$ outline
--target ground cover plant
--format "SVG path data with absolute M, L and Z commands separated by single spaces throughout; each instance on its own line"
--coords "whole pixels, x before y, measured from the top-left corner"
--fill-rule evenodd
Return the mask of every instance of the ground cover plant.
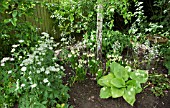
M 127 0 L 93 0 L 89 1 L 85 0 L 62 0 L 51 2 L 43 1 L 25 0 L 21 1 L 15 0 L 1 0 L 0 5 L 0 36 L 0 63 L 0 107 L 9 108 L 50 108 L 87 108 L 91 107 L 100 108 L 108 107 L 123 108 L 147 108 L 148 106 L 159 108 L 164 104 L 168 106 L 169 100 L 170 78 L 169 80 L 170 69 L 169 44 L 170 46 L 169 28 L 170 2 L 167 0 L 162 1 L 158 0 L 154 1 L 150 0 L 146 1 L 136 0 L 131 1 Z M 50 17 L 53 21 L 53 31 L 60 32 L 60 43 L 56 42 L 49 34 L 45 32 L 38 34 L 37 29 L 29 22 L 24 20 L 24 16 L 29 16 L 33 15 L 34 7 L 38 4 L 47 9 L 50 13 Z M 158 102 L 158 96 L 165 96 L 165 98 L 161 98 Z M 153 101 L 159 104 L 155 105 Z M 92 96 L 89 92 L 94 93 Z M 149 99 L 150 93 L 152 98 Z M 154 94 L 153 96 L 150 92 Z

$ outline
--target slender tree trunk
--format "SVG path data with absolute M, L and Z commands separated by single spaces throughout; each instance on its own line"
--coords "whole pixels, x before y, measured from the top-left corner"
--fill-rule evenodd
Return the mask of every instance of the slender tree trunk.
M 100 60 L 102 60 L 102 33 L 103 19 L 103 13 L 102 15 L 103 11 L 102 0 L 98 0 L 97 4 L 98 2 L 97 15 L 97 31 L 96 36 L 97 34 L 96 38 L 97 36 L 96 40 L 97 38 L 97 58 Z

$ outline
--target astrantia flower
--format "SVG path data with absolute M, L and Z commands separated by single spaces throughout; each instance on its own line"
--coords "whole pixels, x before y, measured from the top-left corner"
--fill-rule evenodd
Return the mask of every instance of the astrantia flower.
M 54 66 L 50 66 L 49 69 L 51 71 L 56 71 L 56 68 Z
M 21 71 L 25 72 L 27 68 L 28 67 L 23 67 L 22 66 Z
M 45 83 L 49 82 L 47 78 L 46 78 L 42 81 Z

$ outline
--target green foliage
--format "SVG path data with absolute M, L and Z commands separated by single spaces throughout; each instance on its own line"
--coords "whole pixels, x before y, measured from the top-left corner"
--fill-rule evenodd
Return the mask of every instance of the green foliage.
M 170 91 L 170 81 L 168 77 L 167 76 L 167 75 L 160 74 L 154 73 L 152 74 L 149 75 L 148 83 L 149 81 L 149 86 L 151 86 L 151 90 L 155 95 L 156 96 L 164 96 L 169 89 Z
M 167 47 L 164 48 L 162 49 L 162 53 L 163 53 L 165 60 L 164 62 L 164 66 L 168 69 L 168 73 L 170 75 L 170 47 L 167 46 Z M 168 48 L 167 47 L 168 47 Z
M 121 55 L 122 52 L 124 48 L 128 46 L 130 47 L 131 45 L 130 41 L 130 37 L 129 36 L 118 31 L 109 30 L 105 30 L 104 29 L 103 34 L 102 48 L 104 55 L 111 54 L 117 55 Z
M 134 103 L 136 99 L 135 98 L 136 94 L 141 92 L 142 90 L 141 84 L 146 82 L 148 78 L 148 75 L 146 71 L 142 70 L 136 70 L 132 72 L 127 70 L 129 69 L 127 68 L 125 68 L 119 64 L 115 62 L 112 62 L 110 66 L 110 73 L 107 75 L 100 78 L 97 83 L 102 86 L 104 86 L 100 91 L 100 97 L 103 98 L 110 98 L 108 97 L 117 98 L 123 96 L 123 97 L 129 104 L 133 106 Z
M 36 2 L 33 0 L 1 0 L 0 3 L 0 44 L 1 42 L 0 49 L 0 56 L 3 57 L 4 57 L 10 54 L 11 47 L 12 45 L 17 43 L 19 39 L 20 40 L 25 40 L 26 44 L 27 42 L 26 46 L 31 47 L 30 44 L 31 42 L 33 46 L 34 44 L 35 46 L 38 35 L 37 37 L 36 34 L 36 30 L 30 23 L 25 21 L 25 16 L 32 15 Z
M 79 1 L 75 0 L 70 1 L 66 0 L 60 0 L 59 2 L 53 3 L 46 3 L 46 5 L 48 9 L 51 13 L 52 14 L 51 17 L 52 18 L 54 19 L 54 28 L 59 28 L 61 32 L 61 37 L 68 37 L 70 36 L 75 37 L 73 36 L 80 33 L 84 33 L 87 31 L 95 30 L 96 16 L 96 14 L 94 10 L 95 2 L 96 0 L 89 1 L 83 0 Z
M 10 57 L 6 57 L 1 60 L 1 72 L 0 83 L 1 87 L 0 92 L 2 94 L 0 98 L 0 107 L 12 107 L 15 102 L 19 102 L 19 107 L 23 108 L 36 107 L 40 107 L 44 108 L 49 107 L 53 107 L 57 105 L 58 104 L 62 104 L 66 103 L 69 97 L 68 92 L 68 87 L 62 84 L 62 78 L 65 74 L 63 73 L 64 69 L 63 67 L 56 63 L 57 58 L 54 55 L 54 53 L 53 48 L 58 46 L 54 43 L 54 38 L 50 38 L 48 34 L 46 33 L 42 33 L 43 35 L 36 46 L 31 48 L 31 52 L 30 50 L 26 50 L 21 46 L 24 45 L 24 40 L 20 40 L 18 44 L 12 46 L 12 51 L 11 49 L 12 54 Z

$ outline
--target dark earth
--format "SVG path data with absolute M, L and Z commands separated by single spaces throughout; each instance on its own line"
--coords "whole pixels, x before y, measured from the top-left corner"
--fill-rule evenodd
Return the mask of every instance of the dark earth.
M 72 87 L 70 89 L 70 93 L 69 91 L 70 96 L 69 103 L 70 104 L 75 108 L 170 108 L 170 91 L 166 96 L 162 97 L 156 97 L 151 91 L 147 90 L 145 90 L 141 93 L 136 95 L 136 101 L 133 107 L 128 104 L 123 98 L 119 98 L 113 99 L 114 98 L 105 99 L 101 99 L 99 96 L 100 91 L 100 87 L 98 86 L 96 81 L 92 79 L 89 78 L 82 82 L 80 82 L 74 83 Z

